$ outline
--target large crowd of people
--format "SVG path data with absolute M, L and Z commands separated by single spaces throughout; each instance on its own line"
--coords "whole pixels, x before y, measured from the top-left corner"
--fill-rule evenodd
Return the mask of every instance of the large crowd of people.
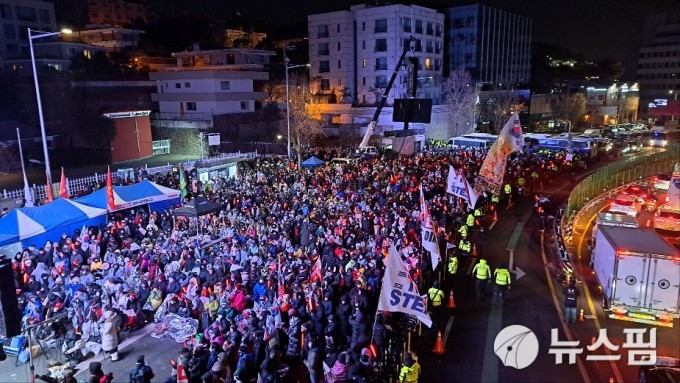
M 238 179 L 216 179 L 196 186 L 191 195 L 201 195 L 224 206 L 220 212 L 195 219 L 173 219 L 171 212 L 158 212 L 139 207 L 111 214 L 106 225 L 64 234 L 56 241 L 31 245 L 12 258 L 17 290 L 21 297 L 24 326 L 50 320 L 36 336 L 62 340 L 66 353 L 80 360 L 101 352 L 117 361 L 119 332 L 131 331 L 159 318 L 158 311 L 196 319 L 198 326 L 194 340 L 185 344 L 176 360 L 176 374 L 187 373 L 189 382 L 257 382 L 299 381 L 324 382 L 371 381 L 384 365 L 391 332 L 395 331 L 390 313 L 375 313 L 388 247 L 393 243 L 422 294 L 433 285 L 429 256 L 422 256 L 419 194 L 422 188 L 436 227 L 442 255 L 467 256 L 474 226 L 461 230 L 467 223 L 468 210 L 462 199 L 446 194 L 449 165 L 461 170 L 472 183 L 487 153 L 478 149 L 459 149 L 445 153 L 422 153 L 412 157 L 368 159 L 348 164 L 333 164 L 311 169 L 295 169 L 287 159 L 261 159 L 239 162 Z M 568 166 L 563 156 L 512 153 L 506 172 L 507 199 L 540 191 L 542 185 Z M 477 208 L 486 214 L 504 195 L 480 197 Z M 416 355 L 407 354 L 405 376 L 412 377 L 419 368 Z M 177 173 L 154 177 L 154 181 L 176 187 L 180 184 Z M 344 153 L 333 148 L 310 152 L 326 160 Z M 165 381 L 178 382 L 175 373 Z M 443 259 L 440 268 L 446 268 L 448 259 Z

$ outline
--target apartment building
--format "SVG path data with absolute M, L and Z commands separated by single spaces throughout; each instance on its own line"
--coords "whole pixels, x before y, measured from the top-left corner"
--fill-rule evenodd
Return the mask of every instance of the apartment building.
M 147 24 L 149 15 L 149 8 L 143 1 L 121 0 L 81 0 L 87 11 L 87 19 L 89 24 L 106 25 L 121 27 L 128 25 L 139 24 Z
M 57 26 L 53 4 L 49 1 L 37 0 L 0 0 L 0 22 L 2 25 L 2 30 L 0 34 L 0 58 L 4 59 L 25 57 L 30 56 L 28 38 L 28 28 L 40 31 L 52 32 L 57 30 Z
M 471 73 L 473 80 L 484 83 L 497 84 L 507 83 L 514 84 L 525 84 L 531 81 L 531 61 L 532 19 L 518 14 L 480 4 L 475 4 L 448 8 L 446 28 L 447 32 L 447 73 L 452 70 L 464 69 Z
M 443 71 L 444 15 L 431 9 L 418 6 L 397 4 L 375 7 L 363 4 L 352 6 L 350 11 L 340 11 L 308 16 L 309 50 L 312 82 L 317 84 L 312 92 L 334 96 L 338 103 L 351 103 L 357 105 L 375 105 L 380 99 L 403 51 L 410 38 L 416 38 L 415 50 L 408 55 L 418 58 L 419 97 L 433 98 L 437 104 L 441 96 L 437 82 Z M 388 96 L 387 102 L 390 106 L 396 98 L 407 97 L 406 68 L 402 65 L 399 75 Z
M 140 37 L 146 32 L 142 30 L 123 28 L 112 27 L 108 28 L 97 28 L 80 30 L 69 35 L 62 35 L 63 40 L 68 41 L 81 42 L 87 44 L 94 45 L 103 48 L 108 51 L 118 51 L 130 48 L 134 48 L 139 44 Z
M 212 120 L 204 116 L 226 114 L 255 112 L 255 101 L 266 99 L 268 93 L 255 91 L 255 82 L 268 80 L 267 68 L 271 57 L 275 52 L 249 49 L 195 50 L 188 52 L 180 52 L 171 54 L 177 61 L 177 66 L 162 72 L 149 72 L 150 80 L 156 80 L 157 92 L 152 94 L 152 101 L 158 102 L 161 119 L 174 120 Z

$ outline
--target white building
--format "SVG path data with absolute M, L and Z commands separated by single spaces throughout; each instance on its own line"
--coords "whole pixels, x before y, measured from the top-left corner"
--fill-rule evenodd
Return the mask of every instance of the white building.
M 190 52 L 172 53 L 177 59 L 177 67 L 169 68 L 164 72 L 149 72 L 150 79 L 156 81 L 157 93 L 152 93 L 152 101 L 159 102 L 160 120 L 210 120 L 213 115 L 255 112 L 255 101 L 266 99 L 268 93 L 255 91 L 254 81 L 268 81 L 268 73 L 266 69 L 273 52 L 247 49 L 225 49 L 206 51 L 195 50 Z
M 356 105 L 376 105 L 384 91 L 408 40 L 412 36 L 417 40 L 415 52 L 409 55 L 419 59 L 419 97 L 433 98 L 437 104 L 440 97 L 436 82 L 443 72 L 444 15 L 434 10 L 414 5 L 395 5 L 376 7 L 361 5 L 352 6 L 350 11 L 342 11 L 308 16 L 309 50 L 313 86 L 312 93 L 335 95 L 337 103 L 352 103 Z M 406 98 L 406 71 L 403 67 L 388 96 L 387 104 L 391 105 L 395 98 Z
M 69 35 L 63 35 L 63 40 L 80 42 L 101 47 L 109 51 L 119 51 L 128 48 L 133 48 L 137 46 L 140 38 L 145 32 L 141 30 L 111 27 L 109 28 L 101 28 L 80 30 Z
M 27 31 L 29 27 L 33 30 L 49 32 L 57 31 L 57 27 L 53 3 L 45 0 L 0 0 L 0 20 L 2 20 L 2 30 L 0 34 L 0 58 L 20 58 L 30 56 Z

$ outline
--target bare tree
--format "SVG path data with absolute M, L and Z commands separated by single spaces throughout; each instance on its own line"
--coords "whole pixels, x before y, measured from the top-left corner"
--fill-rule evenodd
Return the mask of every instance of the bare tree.
M 442 84 L 442 92 L 444 100 L 444 104 L 448 114 L 448 118 L 453 128 L 454 136 L 458 136 L 470 132 L 472 128 L 470 124 L 474 118 L 476 102 L 477 97 L 475 87 L 469 72 L 464 70 L 454 70 L 450 74 Z
M 302 148 L 311 144 L 317 138 L 323 134 L 322 129 L 322 122 L 312 117 L 318 114 L 318 105 L 310 103 L 311 95 L 308 89 L 309 85 L 309 80 L 303 75 L 294 74 L 289 77 L 289 93 L 290 133 L 291 144 L 297 153 L 298 169 L 302 161 Z M 281 124 L 280 131 L 287 140 L 288 129 L 287 121 L 284 119 Z
M 576 93 L 570 96 L 569 102 L 568 119 L 574 124 L 576 124 L 583 120 L 586 110 L 586 99 L 585 94 L 581 93 Z
M 491 95 L 483 104 L 481 113 L 483 114 L 486 120 L 491 122 L 494 130 L 496 132 L 500 131 L 509 118 L 514 112 L 519 111 L 525 106 L 526 100 L 516 94 L 511 87 L 508 88 L 491 91 Z

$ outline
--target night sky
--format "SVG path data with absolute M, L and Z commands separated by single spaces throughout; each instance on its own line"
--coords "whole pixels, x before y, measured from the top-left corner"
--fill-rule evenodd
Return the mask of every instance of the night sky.
M 587 58 L 595 59 L 609 57 L 622 60 L 631 45 L 635 46 L 645 15 L 664 12 L 680 12 L 680 1 L 675 0 L 484 0 L 484 4 L 495 6 L 529 16 L 534 19 L 534 38 L 542 42 L 567 48 L 573 52 L 582 54 Z M 229 8 L 240 13 L 244 19 L 277 24 L 305 21 L 308 14 L 322 13 L 332 11 L 349 10 L 349 4 L 374 3 L 369 1 L 333 0 L 328 1 L 318 0 L 256 0 L 243 2 L 227 1 Z M 452 1 L 422 0 L 413 3 L 434 8 L 444 5 L 458 5 L 462 2 Z

